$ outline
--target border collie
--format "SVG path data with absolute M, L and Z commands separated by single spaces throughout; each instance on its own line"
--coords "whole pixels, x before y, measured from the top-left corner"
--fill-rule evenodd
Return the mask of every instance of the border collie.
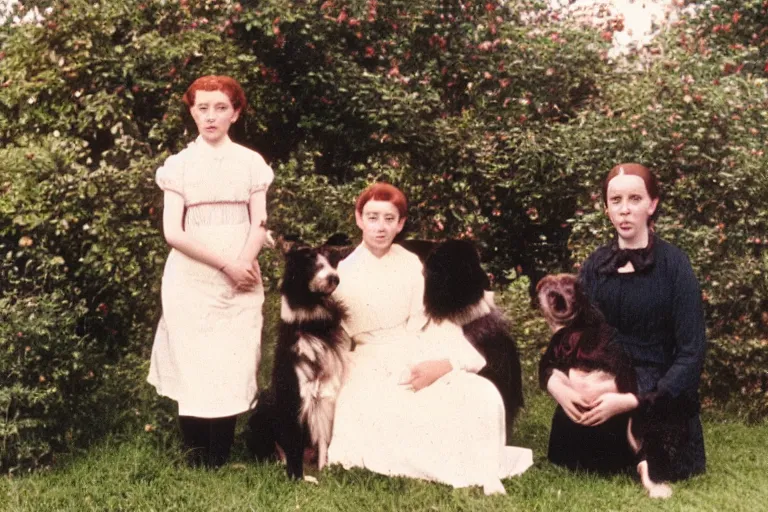
M 537 285 L 539 306 L 553 333 L 549 345 L 540 362 L 539 370 L 543 385 L 549 371 L 555 368 L 574 378 L 576 387 L 583 378 L 598 382 L 605 392 L 633 393 L 637 395 L 637 376 L 628 356 L 614 339 L 615 330 L 608 325 L 600 311 L 589 302 L 575 275 L 571 274 L 546 275 Z M 637 470 L 643 485 L 652 498 L 669 498 L 672 494 L 671 486 L 660 482 L 674 478 L 673 468 L 677 450 L 688 438 L 687 416 L 692 408 L 685 400 L 672 399 L 659 393 L 652 392 L 638 395 L 639 405 L 630 415 L 627 431 L 627 441 L 637 456 Z
M 500 392 L 505 407 L 507 430 L 510 430 L 523 403 L 521 363 L 516 343 L 510 332 L 509 326 L 502 313 L 494 304 L 491 292 L 486 291 L 490 284 L 487 274 L 481 267 L 479 255 L 473 243 L 463 240 L 450 240 L 438 244 L 429 251 L 421 241 L 417 248 L 425 254 L 424 263 L 425 288 L 424 299 L 425 312 L 433 322 L 451 321 L 462 327 L 465 336 L 486 360 L 486 366 L 478 373 L 492 382 Z
M 352 343 L 340 325 L 347 313 L 343 305 L 330 296 L 339 284 L 338 274 L 324 254 L 324 247 L 313 248 L 295 243 L 284 243 L 280 246 L 285 258 L 284 276 L 280 286 L 281 297 L 280 332 L 275 348 L 274 363 L 270 387 L 259 394 L 257 405 L 249 420 L 248 448 L 258 460 L 277 459 L 277 449 L 283 452 L 289 477 L 300 480 L 303 476 L 304 450 L 309 446 L 317 448 L 319 470 L 327 464 L 327 449 L 331 439 L 336 401 L 345 375 L 346 355 Z

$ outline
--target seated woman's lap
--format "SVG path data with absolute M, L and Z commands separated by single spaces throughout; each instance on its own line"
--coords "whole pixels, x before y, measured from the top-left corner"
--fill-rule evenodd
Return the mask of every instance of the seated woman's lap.
M 548 458 L 552 463 L 576 470 L 594 471 L 600 473 L 614 473 L 631 468 L 636 457 L 627 441 L 628 413 L 616 416 L 597 426 L 588 427 L 577 424 L 570 419 L 559 404 L 553 416 L 548 449 Z
M 623 414 L 612 418 L 600 425 L 591 427 L 582 426 L 572 421 L 559 405 L 553 417 L 548 453 L 548 459 L 552 462 L 569 468 L 604 473 L 614 473 L 632 466 L 635 456 L 627 440 L 629 414 Z M 581 394 L 588 403 L 605 393 L 614 393 L 618 392 L 614 376 L 605 372 L 599 371 L 586 372 L 580 370 L 570 369 L 568 376 L 571 387 Z
M 505 438 L 503 402 L 495 386 L 484 378 L 464 372 L 452 372 L 417 393 L 402 387 L 392 390 L 392 400 L 387 408 L 381 408 L 377 418 L 368 418 L 369 442 L 372 449 L 365 447 L 364 462 L 369 469 L 387 474 L 405 474 L 431 480 L 437 480 L 456 485 L 464 485 L 484 474 L 483 480 L 496 478 L 500 461 L 500 448 L 504 446 Z
M 491 382 L 475 374 L 463 372 L 451 372 L 429 386 L 417 392 L 398 384 L 394 380 L 353 382 L 342 390 L 338 406 L 331 452 L 332 458 L 347 465 L 363 465 L 375 470 L 378 465 L 392 467 L 392 462 L 389 453 L 403 453 L 405 464 L 411 458 L 415 466 L 424 463 L 424 458 L 441 457 L 462 460 L 469 455 L 463 452 L 463 446 L 472 446 L 472 450 L 487 451 L 487 455 L 478 453 L 478 457 L 497 455 L 499 447 L 504 445 L 505 428 L 503 403 L 497 390 Z
M 427 431 L 442 428 L 474 418 L 483 418 L 489 423 L 500 418 L 502 431 L 504 415 L 503 403 L 497 389 L 490 381 L 475 374 L 463 372 L 451 372 L 420 391 L 415 392 L 407 386 L 398 384 L 391 379 L 378 383 L 371 381 L 356 390 L 355 397 L 349 396 L 352 402 L 369 401 L 364 408 L 371 410 L 367 421 L 384 422 L 391 428 L 399 427 Z

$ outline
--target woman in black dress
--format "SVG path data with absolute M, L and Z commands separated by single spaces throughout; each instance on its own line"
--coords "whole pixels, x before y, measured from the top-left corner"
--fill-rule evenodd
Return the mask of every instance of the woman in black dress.
M 643 395 L 649 393 L 685 404 L 688 412 L 688 435 L 682 446 L 676 447 L 673 467 L 667 469 L 671 480 L 683 479 L 705 471 L 706 461 L 702 429 L 699 413 L 700 403 L 698 389 L 706 345 L 704 320 L 700 289 L 687 256 L 681 250 L 657 237 L 652 229 L 659 201 L 659 182 L 647 167 L 637 164 L 621 164 L 611 169 L 602 187 L 605 209 L 618 234 L 612 242 L 597 249 L 581 267 L 580 278 L 584 291 L 616 331 L 616 340 L 630 358 L 637 374 L 638 393 L 605 393 L 589 403 L 571 386 L 562 372 L 556 372 L 542 384 L 559 403 L 553 418 L 548 457 L 553 463 L 571 468 L 608 473 L 625 470 L 633 466 L 634 456 L 626 441 L 628 414 L 637 407 Z

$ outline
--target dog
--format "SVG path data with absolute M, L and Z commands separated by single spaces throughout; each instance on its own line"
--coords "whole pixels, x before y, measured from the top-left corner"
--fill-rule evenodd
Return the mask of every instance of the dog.
M 327 450 L 331 440 L 336 401 L 345 376 L 346 356 L 352 343 L 340 324 L 347 318 L 346 307 L 331 296 L 340 282 L 338 273 L 326 256 L 327 247 L 312 248 L 297 242 L 280 242 L 285 261 L 284 276 L 280 285 L 281 301 L 279 338 L 276 344 L 271 382 L 270 387 L 258 395 L 255 408 L 249 419 L 248 448 L 258 460 L 275 460 L 279 449 L 284 454 L 288 476 L 293 479 L 302 479 L 305 448 L 316 447 L 319 470 L 327 464 Z
M 511 428 L 524 403 L 522 387 L 522 372 L 518 348 L 502 312 L 495 306 L 491 292 L 486 291 L 490 286 L 489 278 L 481 266 L 479 255 L 473 243 L 465 240 L 450 240 L 440 243 L 434 243 L 431 249 L 421 240 L 417 247 L 424 256 L 424 273 L 425 281 L 424 306 L 427 317 L 435 322 L 451 321 L 462 327 L 464 335 L 485 359 L 487 365 L 478 373 L 492 382 L 501 394 L 505 409 L 507 428 Z
M 522 373 L 519 354 L 516 343 L 510 332 L 509 326 L 502 313 L 493 303 L 493 294 L 485 290 L 491 286 L 488 277 L 482 268 L 478 252 L 472 242 L 461 240 L 440 241 L 417 239 L 407 239 L 396 242 L 417 256 L 424 266 L 425 288 L 423 302 L 427 316 L 434 322 L 451 321 L 461 326 L 465 336 L 486 360 L 486 366 L 478 373 L 492 382 L 500 392 L 505 408 L 507 428 L 511 429 L 524 402 L 522 388 Z M 337 233 L 328 239 L 323 249 L 334 266 L 356 248 L 345 234 Z
M 544 388 L 553 370 L 559 370 L 568 375 L 572 385 L 582 393 L 593 392 L 599 395 L 606 392 L 631 393 L 637 395 L 638 391 L 636 372 L 629 357 L 614 340 L 615 330 L 608 325 L 600 311 L 590 302 L 581 288 L 577 276 L 570 274 L 546 275 L 537 285 L 537 294 L 540 308 L 553 333 L 548 347 L 540 362 L 539 369 L 541 383 Z M 652 498 L 669 498 L 673 491 L 667 483 L 659 483 L 674 476 L 673 467 L 677 448 L 687 440 L 688 430 L 686 418 L 692 406 L 683 399 L 671 399 L 658 393 L 638 395 L 639 405 L 630 415 L 627 431 L 627 443 L 637 455 L 637 470 L 643 485 Z

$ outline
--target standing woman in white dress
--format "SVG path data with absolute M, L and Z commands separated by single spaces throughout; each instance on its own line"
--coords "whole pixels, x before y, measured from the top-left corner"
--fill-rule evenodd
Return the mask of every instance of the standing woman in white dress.
M 337 402 L 332 440 L 329 449 L 329 462 L 349 467 L 363 467 L 384 475 L 405 476 L 444 483 L 455 487 L 482 486 L 486 494 L 505 493 L 501 478 L 521 473 L 532 464 L 532 453 L 528 449 L 505 446 L 505 413 L 501 397 L 493 383 L 475 374 L 486 362 L 464 336 L 460 326 L 448 322 L 427 324 L 423 309 L 424 281 L 420 259 L 392 241 L 404 227 L 407 200 L 402 192 L 389 184 L 378 183 L 365 190 L 356 202 L 356 222 L 362 233 L 362 242 L 339 266 L 340 285 L 334 294 L 348 307 L 349 319 L 343 326 L 357 344 L 350 354 L 350 368 Z
M 200 135 L 187 148 L 168 158 L 156 174 L 156 181 L 164 193 L 163 232 L 171 250 L 165 266 L 162 282 L 162 314 L 153 345 L 148 381 L 159 393 L 178 402 L 178 411 L 184 446 L 191 464 L 218 467 L 226 462 L 234 437 L 236 416 L 249 409 L 257 390 L 256 375 L 259 360 L 264 294 L 257 257 L 266 237 L 266 193 L 274 173 L 258 153 L 232 142 L 228 134 L 230 126 L 236 122 L 246 104 L 244 92 L 235 80 L 226 76 L 204 76 L 193 82 L 183 97 Z

